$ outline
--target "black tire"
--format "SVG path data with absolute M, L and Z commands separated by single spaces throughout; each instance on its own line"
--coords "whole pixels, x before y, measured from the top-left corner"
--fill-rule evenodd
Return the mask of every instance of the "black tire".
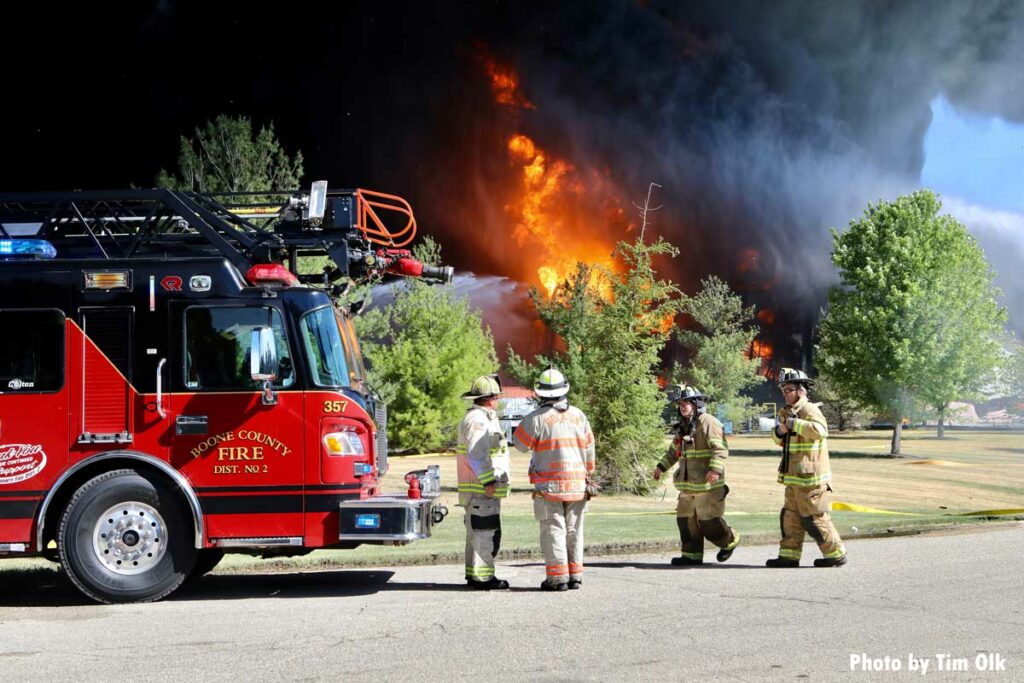
M 192 570 L 196 558 L 193 521 L 181 501 L 168 486 L 129 470 L 116 470 L 94 477 L 77 490 L 66 507 L 59 526 L 57 543 L 62 565 L 75 586 L 90 598 L 103 603 L 147 602 L 162 599 L 178 588 Z
M 205 548 L 197 550 L 198 552 L 195 564 L 189 576 L 190 581 L 196 580 L 213 570 L 225 556 L 224 550 L 217 548 Z

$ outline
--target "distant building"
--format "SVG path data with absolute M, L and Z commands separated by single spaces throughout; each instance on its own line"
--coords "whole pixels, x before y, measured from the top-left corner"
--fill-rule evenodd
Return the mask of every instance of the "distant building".
M 505 433 L 507 442 L 512 443 L 512 434 L 525 416 L 537 408 L 539 404 L 533 390 L 525 387 L 504 385 L 502 389 L 502 396 L 499 400 L 497 410 L 499 421 Z

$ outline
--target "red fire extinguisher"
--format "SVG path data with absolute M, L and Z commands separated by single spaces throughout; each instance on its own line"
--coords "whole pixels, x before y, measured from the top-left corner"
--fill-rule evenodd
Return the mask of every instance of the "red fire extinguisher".
M 409 487 L 407 495 L 409 499 L 421 499 L 421 495 L 420 482 L 418 476 L 413 472 L 406 474 L 405 479 L 409 485 Z

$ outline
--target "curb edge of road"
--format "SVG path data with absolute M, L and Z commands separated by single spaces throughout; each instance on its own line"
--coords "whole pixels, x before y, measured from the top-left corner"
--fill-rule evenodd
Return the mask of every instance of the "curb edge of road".
M 339 569 L 368 569 L 406 566 L 457 565 L 463 562 L 462 550 L 403 559 L 387 563 L 370 563 L 338 561 L 333 559 L 299 565 L 290 562 L 286 559 L 268 560 L 256 564 L 239 567 L 223 567 L 213 572 L 222 575 L 236 575 L 330 570 Z M 893 526 L 865 529 L 855 534 L 844 535 L 844 541 L 922 535 L 939 535 L 955 531 L 967 533 L 977 533 L 1015 527 L 1024 522 L 1024 516 L 1008 517 L 982 517 L 962 519 L 957 522 Z M 678 550 L 678 543 L 673 541 L 640 541 L 621 543 L 604 543 L 585 546 L 585 555 L 589 557 L 621 556 L 674 551 Z M 498 559 L 503 563 L 542 558 L 539 548 L 503 548 Z M 775 546 L 779 540 L 777 534 L 755 533 L 743 535 L 741 546 Z

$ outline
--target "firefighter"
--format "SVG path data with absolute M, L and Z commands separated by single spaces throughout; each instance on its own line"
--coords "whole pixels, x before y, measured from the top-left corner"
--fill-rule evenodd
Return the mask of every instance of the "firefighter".
M 501 389 L 497 374 L 478 377 L 462 398 L 473 401 L 458 429 L 458 449 L 457 458 L 459 505 L 465 508 L 466 541 L 465 552 L 465 575 L 467 583 L 471 588 L 482 590 L 508 589 L 509 583 L 495 577 L 495 558 L 500 549 L 501 535 L 500 504 L 502 498 L 507 497 L 509 489 L 510 458 L 505 435 L 497 417 L 496 408 Z
M 803 371 L 784 367 L 778 379 L 786 404 L 779 412 L 777 425 L 772 434 L 774 441 L 784 449 L 777 482 L 785 484 L 785 501 L 780 516 L 781 536 L 779 556 L 768 560 L 766 565 L 770 567 L 798 567 L 806 531 L 817 543 L 824 557 L 814 560 L 815 567 L 834 567 L 846 564 L 847 558 L 841 539 L 830 518 L 831 500 L 831 476 L 827 444 L 828 429 L 826 421 L 818 405 L 808 401 L 808 389 L 815 384 Z
M 703 563 L 704 538 L 720 548 L 716 556 L 717 562 L 724 562 L 730 558 L 739 542 L 739 536 L 724 520 L 725 500 L 729 490 L 724 477 L 724 468 L 728 450 L 722 423 L 715 417 L 707 413 L 705 405 L 706 396 L 691 385 L 675 385 L 669 389 L 669 399 L 676 403 L 681 419 L 675 426 L 673 443 L 653 471 L 655 481 L 679 461 L 679 466 L 674 476 L 674 484 L 679 493 L 676 513 L 681 542 L 681 556 L 672 559 L 671 564 L 677 566 L 699 565 Z
M 568 403 L 569 384 L 563 374 L 555 368 L 548 368 L 541 375 L 534 389 L 541 402 L 539 407 L 524 418 L 514 433 L 513 439 L 517 449 L 531 453 L 529 471 L 530 481 L 534 486 L 534 515 L 540 526 L 540 543 L 546 566 L 546 577 L 540 588 L 546 591 L 562 591 L 581 588 L 583 575 L 584 519 L 588 499 L 597 489 L 590 480 L 595 464 L 594 438 L 588 419 L 581 410 Z

